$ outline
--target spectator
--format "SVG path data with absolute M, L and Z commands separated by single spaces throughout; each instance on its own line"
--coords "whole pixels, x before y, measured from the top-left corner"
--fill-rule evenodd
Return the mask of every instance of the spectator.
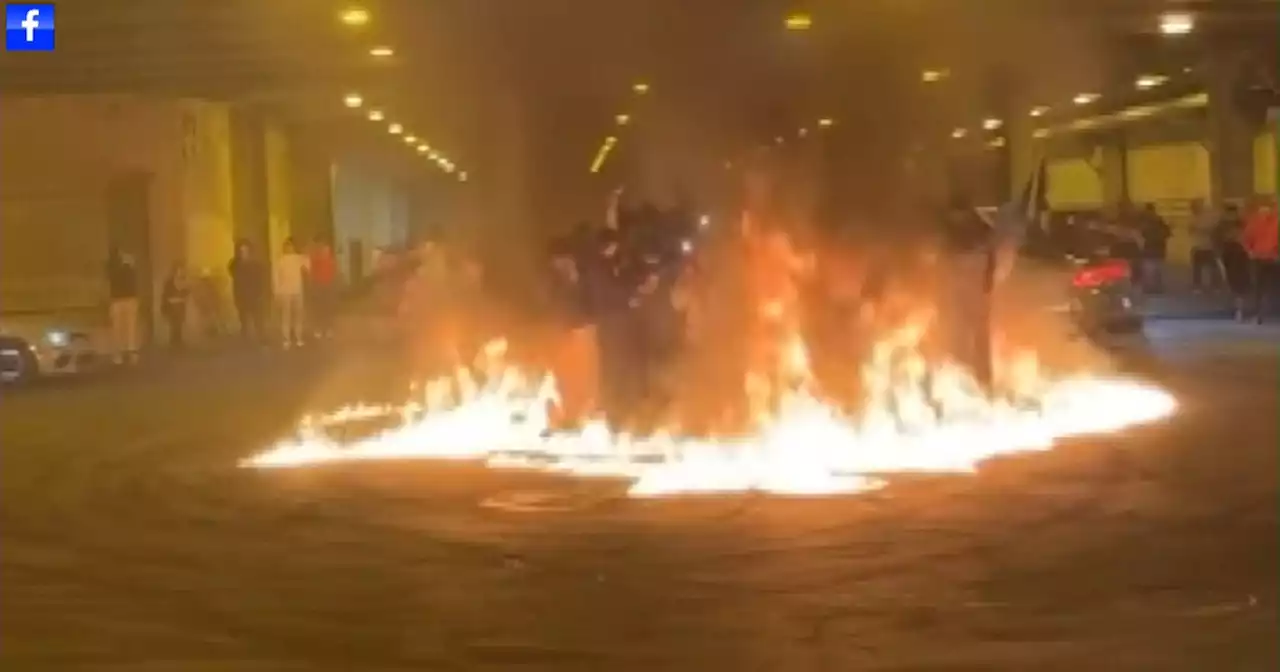
M 113 248 L 109 255 L 106 266 L 106 273 L 110 300 L 109 315 L 114 360 L 118 364 L 137 363 L 139 355 L 139 293 L 137 269 L 132 256 Z
M 242 334 L 246 341 L 261 342 L 264 336 L 264 326 L 267 285 L 266 268 L 254 255 L 252 246 L 246 240 L 240 240 L 237 245 L 234 255 L 228 266 L 229 273 L 231 277 L 233 298 Z
M 1197 199 L 1191 203 L 1192 218 L 1190 223 L 1191 245 L 1192 287 L 1197 292 L 1216 289 L 1219 285 L 1219 261 L 1217 253 L 1219 247 L 1216 243 L 1215 238 L 1218 228 L 1218 218 L 1212 210 L 1206 207 L 1203 200 Z
M 1232 296 L 1235 320 L 1243 322 L 1245 315 L 1246 301 L 1252 285 L 1251 264 L 1248 253 L 1242 243 L 1243 224 L 1238 205 L 1228 204 L 1219 220 L 1214 234 L 1216 254 L 1220 265 L 1221 273 Z
M 285 349 L 303 344 L 305 319 L 304 310 L 304 291 L 306 286 L 309 263 L 308 257 L 298 251 L 293 239 L 288 237 L 283 244 L 281 254 L 275 261 L 274 268 L 273 287 L 276 303 L 279 308 L 282 345 Z
M 336 258 L 330 244 L 322 237 L 317 237 L 313 243 L 309 257 L 309 300 L 308 311 L 311 318 L 314 334 L 319 337 L 329 337 L 332 333 L 333 310 L 335 310 L 337 273 Z
M 162 310 L 169 328 L 169 344 L 175 349 L 182 349 L 185 345 L 185 328 L 188 303 L 190 296 L 190 285 L 186 269 L 180 264 L 175 264 L 165 283 L 162 293 Z
M 1280 243 L 1278 243 L 1278 230 L 1277 215 L 1274 204 L 1269 199 L 1260 202 L 1247 219 L 1242 236 L 1242 243 L 1252 262 L 1254 298 L 1257 323 L 1262 325 L 1280 281 Z
M 1164 289 L 1164 267 L 1167 254 L 1168 241 L 1171 236 L 1171 229 L 1165 220 L 1157 213 L 1153 204 L 1147 204 L 1138 219 L 1138 230 L 1142 245 L 1143 284 L 1146 291 L 1153 293 L 1162 293 Z

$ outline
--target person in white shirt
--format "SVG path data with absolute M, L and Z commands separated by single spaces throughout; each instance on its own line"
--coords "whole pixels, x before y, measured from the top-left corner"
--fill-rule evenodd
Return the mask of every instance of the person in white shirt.
M 1197 291 L 1214 290 L 1220 285 L 1219 264 L 1215 241 L 1218 222 L 1218 215 L 1212 208 L 1207 208 L 1203 200 L 1196 200 L 1191 203 L 1191 219 L 1190 224 L 1192 279 L 1193 289 Z
M 304 330 L 304 294 L 307 274 L 309 270 L 309 258 L 298 251 L 293 239 L 289 238 L 284 242 L 281 255 L 277 258 L 274 265 L 273 288 L 280 315 L 283 347 L 302 346 Z

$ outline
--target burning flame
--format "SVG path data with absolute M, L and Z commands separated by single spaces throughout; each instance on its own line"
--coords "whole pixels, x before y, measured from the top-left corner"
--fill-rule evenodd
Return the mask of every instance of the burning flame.
M 241 463 L 251 468 L 293 468 L 326 463 L 410 459 L 481 460 L 493 467 L 541 469 L 583 476 L 628 478 L 632 496 L 751 491 L 811 495 L 861 492 L 880 486 L 882 475 L 905 472 L 967 472 L 994 455 L 1049 449 L 1060 438 L 1114 431 L 1166 417 L 1176 409 L 1176 401 L 1165 391 L 1141 382 L 1084 375 L 1051 380 L 1042 375 L 1033 356 L 1014 358 L 1001 368 L 1002 396 L 987 395 L 962 368 L 948 364 L 932 365 L 918 354 L 919 330 L 906 329 L 876 346 L 862 373 L 866 402 L 859 413 L 846 413 L 824 398 L 809 375 L 808 354 L 800 337 L 787 337 L 768 375 L 750 375 L 747 388 L 754 420 L 750 430 L 736 435 L 697 437 L 662 431 L 644 436 L 612 432 L 603 421 L 594 421 L 575 432 L 552 432 L 548 412 L 558 399 L 553 377 L 532 375 L 504 363 L 505 341 L 490 342 L 477 365 L 427 383 L 419 399 L 398 408 L 360 405 L 304 420 L 295 436 Z M 400 416 L 393 427 L 349 441 L 332 437 L 332 427 L 393 414 Z

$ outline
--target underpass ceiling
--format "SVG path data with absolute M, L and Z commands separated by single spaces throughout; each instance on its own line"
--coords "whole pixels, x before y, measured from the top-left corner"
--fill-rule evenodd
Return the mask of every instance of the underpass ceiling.
M 460 163 L 492 159 L 517 138 L 548 163 L 585 164 L 619 112 L 632 114 L 647 143 L 687 149 L 693 137 L 703 153 L 713 154 L 816 117 L 864 108 L 870 99 L 892 109 L 892 94 L 918 88 L 921 68 L 948 69 L 947 92 L 928 101 L 930 113 L 958 121 L 990 112 L 994 73 L 1026 83 L 1025 99 L 1062 103 L 1081 90 L 1131 93 L 1134 76 L 1154 71 L 1192 83 L 1205 51 L 1229 43 L 1245 46 L 1274 68 L 1279 6 L 1275 0 L 1035 0 L 970 3 L 947 0 L 758 0 L 634 0 L 628 3 L 587 0 L 367 0 L 372 22 L 357 30 L 336 21 L 345 4 L 326 0 L 60 0 L 58 7 L 58 49 L 53 54 L 0 54 L 0 89 L 7 93 L 118 92 L 254 101 L 271 105 L 301 123 L 358 139 L 363 133 L 387 143 L 386 134 L 342 107 L 342 94 L 355 90 L 421 136 L 453 152 Z M 1158 34 L 1156 16 L 1171 8 L 1196 13 L 1197 33 L 1173 40 Z M 796 10 L 813 14 L 814 30 L 793 34 L 782 30 L 782 17 Z M 378 43 L 394 47 L 394 58 L 374 59 L 366 51 Z M 629 89 L 638 79 L 651 83 L 653 93 L 639 100 Z M 515 123 L 523 128 L 505 135 L 499 127 Z

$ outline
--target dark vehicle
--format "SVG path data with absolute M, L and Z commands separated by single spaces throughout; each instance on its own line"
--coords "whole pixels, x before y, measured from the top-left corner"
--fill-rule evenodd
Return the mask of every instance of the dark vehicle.
M 1143 322 L 1138 291 L 1131 277 L 1129 261 L 1113 254 L 1121 242 L 1106 231 L 1082 228 L 1074 231 L 1063 231 L 1058 235 L 1031 237 L 1023 244 L 1013 282 L 1025 283 L 1054 310 L 1067 312 L 1080 330 L 1086 334 L 1129 333 L 1142 331 Z

